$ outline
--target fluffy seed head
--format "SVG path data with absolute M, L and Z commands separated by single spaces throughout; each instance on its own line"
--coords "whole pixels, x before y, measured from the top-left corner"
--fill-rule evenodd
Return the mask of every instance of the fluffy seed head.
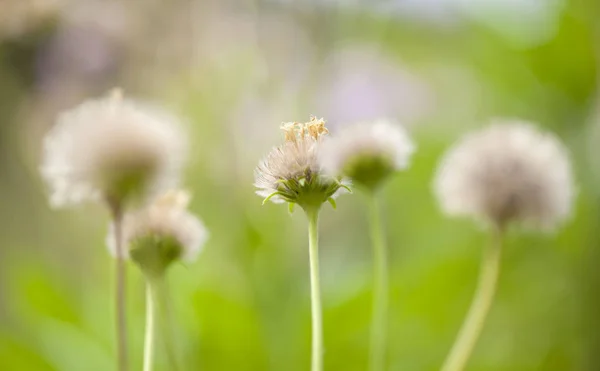
M 516 222 L 535 228 L 551 229 L 568 217 L 572 206 L 574 191 L 570 160 L 566 149 L 554 135 L 537 129 L 530 123 L 514 120 L 497 120 L 491 126 L 468 135 L 456 144 L 445 156 L 442 162 L 434 184 L 435 191 L 443 209 L 449 215 L 475 217 L 503 228 L 507 223 Z
M 345 129 L 336 137 L 325 141 L 321 153 L 321 160 L 327 172 L 334 175 L 343 175 L 348 177 L 357 185 L 373 190 L 380 186 L 386 178 L 395 172 L 406 168 L 409 164 L 410 157 L 414 151 L 415 147 L 405 130 L 400 126 L 385 120 L 381 120 L 370 123 L 360 123 Z
M 181 260 L 189 262 L 195 260 L 208 236 L 207 230 L 198 218 L 187 211 L 190 198 L 189 193 L 182 191 L 170 191 L 155 200 L 152 204 L 142 209 L 125 214 L 122 223 L 122 236 L 124 249 L 129 257 L 141 266 L 144 271 L 154 274 L 161 273 L 175 260 Z M 109 250 L 113 256 L 117 256 L 115 228 L 114 223 L 110 227 L 107 243 Z
M 255 171 L 255 185 L 258 189 L 257 194 L 263 197 L 276 203 L 287 202 L 291 204 L 297 204 L 304 208 L 319 208 L 323 202 L 329 201 L 335 205 L 334 198 L 349 187 L 343 184 L 341 178 L 327 176 L 323 173 L 321 164 L 319 160 L 319 152 L 323 136 L 328 133 L 324 120 L 312 117 L 308 123 L 284 123 L 281 128 L 284 132 L 285 142 L 271 151 L 266 158 L 261 161 Z
M 53 206 L 59 207 L 92 200 L 100 200 L 121 204 L 127 201 L 148 199 L 176 185 L 184 161 L 187 144 L 185 135 L 175 118 L 157 109 L 135 102 L 123 99 L 116 91 L 111 97 L 88 101 L 60 115 L 56 124 L 45 137 L 41 172 L 51 191 L 50 201 Z

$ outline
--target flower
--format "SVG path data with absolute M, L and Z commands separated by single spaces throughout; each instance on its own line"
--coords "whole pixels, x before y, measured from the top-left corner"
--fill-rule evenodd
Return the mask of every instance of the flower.
M 255 171 L 255 185 L 258 189 L 257 194 L 265 198 L 263 203 L 269 200 L 276 203 L 288 202 L 290 205 L 297 204 L 304 208 L 319 208 L 323 202 L 328 201 L 335 205 L 334 199 L 345 190 L 349 190 L 348 186 L 339 178 L 328 176 L 323 173 L 318 154 L 322 139 L 328 132 L 324 120 L 312 116 L 308 123 L 284 123 L 282 127 L 285 138 L 285 143 L 273 149 L 266 158 L 261 161 Z
M 406 125 L 414 125 L 433 113 L 436 105 L 434 90 L 426 80 L 401 61 L 376 48 L 352 45 L 330 51 L 327 59 L 323 62 L 312 102 L 317 110 L 324 113 L 334 123 L 370 121 L 381 117 L 397 117 Z
M 144 271 L 155 273 L 162 273 L 174 260 L 194 261 L 208 237 L 208 233 L 204 225 L 198 218 L 187 211 L 190 195 L 183 191 L 170 191 L 155 199 L 148 207 L 125 214 L 122 223 L 122 241 L 125 247 L 126 255 L 141 266 Z M 109 250 L 113 256 L 117 257 L 115 221 L 110 227 L 107 243 Z
M 569 157 L 566 149 L 553 134 L 540 131 L 532 124 L 518 120 L 496 120 L 491 126 L 468 135 L 460 141 L 447 153 L 440 166 L 434 185 L 435 191 L 443 209 L 449 215 L 476 217 L 503 228 L 508 222 L 517 222 L 543 229 L 551 229 L 569 216 L 575 194 Z
M 321 160 L 327 172 L 336 175 L 344 175 L 348 177 L 356 184 L 372 190 L 381 185 L 383 181 L 396 171 L 402 170 L 408 167 L 410 157 L 414 151 L 415 147 L 405 130 L 400 126 L 385 120 L 380 120 L 370 123 L 358 123 L 341 132 L 339 136 L 326 141 L 321 152 Z
M 51 191 L 50 201 L 53 206 L 59 207 L 94 200 L 103 200 L 109 202 L 113 208 L 133 199 L 148 199 L 176 185 L 184 160 L 187 147 L 186 138 L 175 118 L 155 108 L 136 102 L 124 99 L 117 91 L 110 97 L 88 101 L 60 115 L 56 126 L 52 128 L 45 138 L 41 172 Z

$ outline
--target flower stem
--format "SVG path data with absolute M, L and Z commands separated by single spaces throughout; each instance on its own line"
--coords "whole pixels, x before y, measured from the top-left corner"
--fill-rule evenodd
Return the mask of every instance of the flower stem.
M 386 350 L 388 299 L 388 272 L 387 251 L 384 233 L 380 215 L 380 209 L 376 194 L 373 192 L 368 196 L 370 230 L 373 252 L 374 285 L 370 345 L 370 371 L 381 371 L 385 369 Z
M 166 281 L 164 276 L 160 276 L 152 281 L 152 286 L 155 291 L 154 292 L 155 307 L 159 315 L 158 322 L 160 326 L 160 337 L 162 338 L 169 364 L 169 370 L 176 371 L 179 369 L 178 365 L 177 354 L 175 350 L 175 339 L 173 335 L 174 327 L 171 322 L 171 314 L 169 305 L 170 301 L 168 295 Z
M 126 306 L 126 291 L 125 287 L 126 277 L 126 267 L 124 255 L 125 255 L 122 234 L 122 223 L 123 215 L 121 209 L 116 207 L 113 210 L 113 214 L 115 233 L 115 242 L 117 258 L 116 259 L 116 286 L 115 290 L 116 320 L 117 344 L 118 371 L 127 371 L 128 367 L 127 327 Z
M 152 371 L 154 358 L 155 329 L 155 301 L 152 284 L 148 281 L 146 289 L 146 324 L 145 333 L 144 350 L 143 371 Z
M 312 371 L 322 371 L 323 367 L 323 341 L 322 318 L 322 311 L 320 293 L 319 263 L 318 238 L 318 223 L 319 209 L 315 210 L 306 210 L 309 223 L 309 249 L 310 271 L 311 295 L 312 329 Z
M 495 228 L 492 234 L 492 240 L 485 249 L 483 253 L 477 289 L 468 313 L 450 353 L 447 357 L 441 371 L 461 371 L 465 367 L 482 330 L 486 318 L 492 303 L 496 288 L 499 271 L 501 256 L 502 240 L 503 234 L 501 228 Z
M 146 305 L 146 323 L 144 353 L 144 364 L 143 371 L 152 371 L 154 363 L 154 357 L 157 339 L 161 339 L 164 346 L 169 364 L 169 370 L 174 371 L 178 370 L 178 364 L 174 344 L 174 339 L 172 335 L 172 327 L 170 321 L 170 313 L 168 309 L 168 299 L 166 289 L 166 282 L 163 275 L 146 275 L 147 286 Z M 159 327 L 157 333 L 157 324 Z

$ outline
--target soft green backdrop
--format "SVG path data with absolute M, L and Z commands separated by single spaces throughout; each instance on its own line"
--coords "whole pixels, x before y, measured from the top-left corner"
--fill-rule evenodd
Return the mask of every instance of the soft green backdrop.
M 332 2 L 143 2 L 46 1 L 48 10 L 27 12 L 37 1 L 5 0 L 0 9 L 19 26 L 0 30 L 0 370 L 106 371 L 114 369 L 112 263 L 104 244 L 108 218 L 102 207 L 88 205 L 71 210 L 50 211 L 38 170 L 41 139 L 58 112 L 118 85 L 131 95 L 160 102 L 188 119 L 193 152 L 184 185 L 194 193 L 192 208 L 205 222 L 212 235 L 197 263 L 173 268 L 169 277 L 177 344 L 186 370 L 308 370 L 310 352 L 310 319 L 306 220 L 299 210 L 290 217 L 285 206 L 262 205 L 252 186 L 254 165 L 279 139 L 280 121 L 306 120 L 310 114 L 325 115 L 334 134 L 353 118 L 398 117 L 407 123 L 418 146 L 411 168 L 390 181 L 385 192 L 385 220 L 391 253 L 391 302 L 389 370 L 437 370 L 449 349 L 473 294 L 481 248 L 488 236 L 472 222 L 446 219 L 439 211 L 430 187 L 441 153 L 462 134 L 485 123 L 492 116 L 520 117 L 535 121 L 560 135 L 572 152 L 579 193 L 572 219 L 556 234 L 542 236 L 524 231 L 511 231 L 505 246 L 497 299 L 468 369 L 473 371 L 600 370 L 600 315 L 599 228 L 600 112 L 597 71 L 600 60 L 599 5 L 595 0 L 489 2 L 489 8 L 474 1 L 431 1 L 392 12 L 381 4 L 348 7 Z M 322 213 L 321 240 L 326 370 L 366 370 L 371 294 L 371 258 L 362 195 L 340 197 L 337 211 L 327 205 Z M 141 369 L 144 305 L 143 280 L 133 265 L 129 271 L 131 355 L 134 370 Z M 160 357 L 159 369 L 168 369 Z

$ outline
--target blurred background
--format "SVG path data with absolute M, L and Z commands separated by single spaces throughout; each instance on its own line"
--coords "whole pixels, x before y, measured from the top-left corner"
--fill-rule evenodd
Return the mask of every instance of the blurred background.
M 42 137 L 53 124 L 57 113 L 119 85 L 129 96 L 157 102 L 187 119 L 191 127 L 193 148 L 185 184 L 194 194 L 192 209 L 203 218 L 212 235 L 197 263 L 174 267 L 169 275 L 178 346 L 186 370 L 308 370 L 310 353 L 310 317 L 306 221 L 301 211 L 289 216 L 286 207 L 262 203 L 254 194 L 253 171 L 260 158 L 282 139 L 278 127 L 282 121 L 306 121 L 311 114 L 326 117 L 332 133 L 353 122 L 390 116 L 407 125 L 419 147 L 410 169 L 394 178 L 386 188 L 385 216 L 392 266 L 389 370 L 438 370 L 449 349 L 473 294 L 485 232 L 469 221 L 446 219 L 439 211 L 429 187 L 441 153 L 465 132 L 481 126 L 493 115 L 529 119 L 557 133 L 572 151 L 579 193 L 572 219 L 557 234 L 548 236 L 512 231 L 505 248 L 497 298 L 468 370 L 600 370 L 600 233 L 600 104 L 598 70 L 600 63 L 600 3 L 595 0 L 386 0 L 375 1 L 209 0 L 0 0 L 0 370 L 71 371 L 107 371 L 115 368 L 112 260 L 104 247 L 109 215 L 98 205 L 58 211 L 50 210 L 38 170 Z M 337 211 L 326 206 L 322 215 L 321 244 L 326 370 L 366 370 L 372 285 L 370 244 L 361 194 L 340 197 Z M 145 284 L 136 269 L 129 269 L 132 369 L 141 369 Z M 159 350 L 159 371 L 168 369 Z

